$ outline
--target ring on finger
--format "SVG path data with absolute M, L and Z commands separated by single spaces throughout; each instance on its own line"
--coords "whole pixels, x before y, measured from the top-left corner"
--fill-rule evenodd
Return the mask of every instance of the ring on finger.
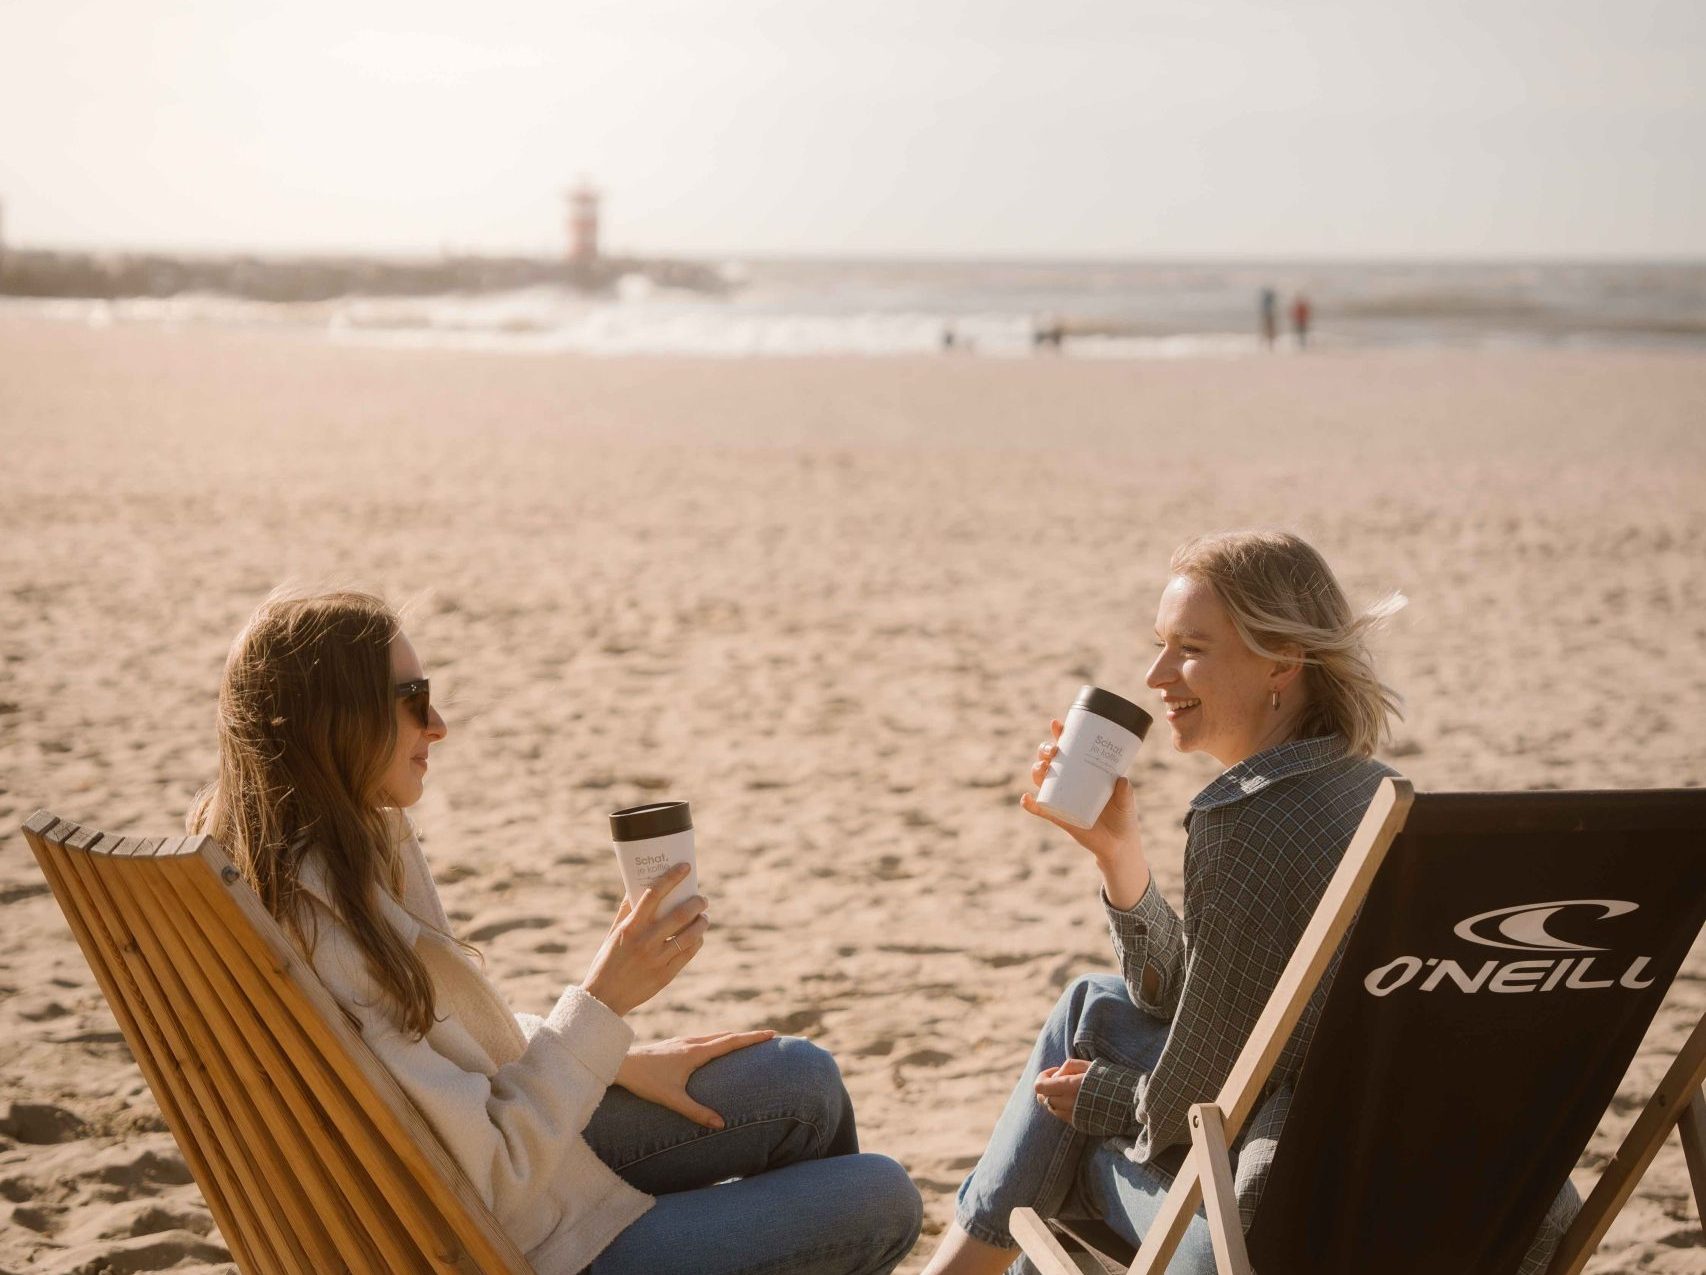
M 678 953 L 681 951 L 679 944 L 677 935 L 668 935 L 665 940 L 667 944 L 674 945 L 674 951 Z

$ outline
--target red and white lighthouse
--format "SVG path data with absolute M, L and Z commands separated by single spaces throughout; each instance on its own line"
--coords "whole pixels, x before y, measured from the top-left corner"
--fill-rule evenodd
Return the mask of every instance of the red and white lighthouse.
M 599 260 L 599 214 L 600 194 L 583 178 L 567 195 L 569 207 L 568 216 L 568 261 L 577 266 L 590 266 Z

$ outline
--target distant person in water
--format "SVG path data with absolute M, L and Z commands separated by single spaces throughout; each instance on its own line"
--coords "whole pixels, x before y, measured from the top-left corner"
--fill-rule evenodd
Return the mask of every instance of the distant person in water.
M 1278 316 L 1277 312 L 1278 300 L 1275 290 L 1270 287 L 1265 287 L 1261 290 L 1259 302 L 1261 335 L 1267 349 L 1272 350 L 1276 342 L 1278 326 Z
M 1291 316 L 1293 329 L 1299 349 L 1306 348 L 1312 313 L 1310 302 L 1304 294 L 1299 293 L 1294 299 L 1291 309 Z

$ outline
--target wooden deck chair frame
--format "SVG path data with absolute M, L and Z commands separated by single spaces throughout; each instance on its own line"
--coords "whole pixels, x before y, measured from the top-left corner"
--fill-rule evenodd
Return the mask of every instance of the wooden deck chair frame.
M 532 1270 L 431 1130 L 218 846 L 210 837 L 136 838 L 100 833 L 38 810 L 23 831 L 240 1269 L 248 1275 L 337 1271 L 532 1274 Z
M 1204 1207 L 1219 1275 L 1252 1275 L 1233 1187 L 1229 1150 L 1252 1113 L 1270 1075 L 1408 815 L 1415 794 L 1411 784 L 1400 778 L 1387 778 L 1382 783 L 1250 1037 L 1214 1102 L 1192 1105 L 1189 1116 L 1193 1145 L 1148 1235 L 1127 1269 L 1129 1275 L 1163 1275 L 1199 1205 Z M 1700 1218 L 1706 1215 L 1706 1016 L 1689 1036 L 1560 1243 L 1547 1275 L 1579 1275 L 1671 1130 L 1676 1128 L 1683 1147 Z M 1082 1275 L 1048 1223 L 1031 1208 L 1014 1209 L 1009 1228 L 1027 1256 L 1046 1275 Z

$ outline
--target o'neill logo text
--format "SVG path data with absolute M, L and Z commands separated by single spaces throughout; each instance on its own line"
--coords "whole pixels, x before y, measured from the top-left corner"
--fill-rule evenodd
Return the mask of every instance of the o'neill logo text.
M 1447 985 L 1465 993 L 1487 991 L 1506 994 L 1623 987 L 1636 990 L 1651 986 L 1654 980 L 1640 978 L 1651 958 L 1637 956 L 1618 977 L 1593 977 L 1597 956 L 1552 956 L 1546 959 L 1487 960 L 1473 970 L 1450 958 L 1401 956 L 1369 972 L 1364 981 L 1366 990 L 1380 998 L 1420 980 L 1417 990 L 1430 992 Z M 1598 921 L 1635 911 L 1636 903 L 1609 899 L 1575 899 L 1506 907 L 1477 914 L 1458 923 L 1452 930 L 1459 938 L 1484 946 L 1520 951 L 1551 953 L 1605 953 L 1608 948 L 1560 939 L 1546 927 L 1556 914 L 1572 909 L 1592 908 Z

